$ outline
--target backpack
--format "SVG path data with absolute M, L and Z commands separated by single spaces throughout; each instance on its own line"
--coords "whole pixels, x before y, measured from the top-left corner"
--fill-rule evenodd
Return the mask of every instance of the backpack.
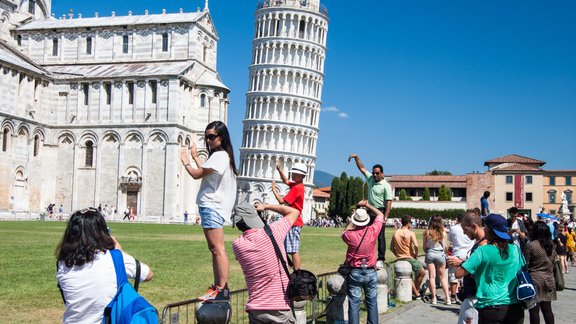
M 305 270 L 299 269 L 290 274 L 287 266 L 282 254 L 274 237 L 270 227 L 267 224 L 264 228 L 266 233 L 270 238 L 276 254 L 289 278 L 288 286 L 286 293 L 289 299 L 293 301 L 313 300 L 318 294 L 317 278 L 312 272 Z M 289 257 L 287 258 L 289 265 L 293 266 L 292 262 Z
M 136 259 L 137 268 L 135 282 L 135 288 L 128 282 L 122 254 L 121 250 L 109 250 L 113 259 L 116 275 L 118 289 L 116 294 L 109 304 L 105 307 L 104 314 L 103 323 L 107 324 L 124 323 L 158 323 L 158 313 L 156 309 L 137 292 L 140 274 L 140 264 Z
M 317 279 L 315 275 L 311 272 L 306 270 L 299 269 L 290 274 L 289 278 L 289 283 L 287 289 L 287 294 L 289 298 L 293 301 L 313 300 L 317 295 L 318 291 L 317 284 Z

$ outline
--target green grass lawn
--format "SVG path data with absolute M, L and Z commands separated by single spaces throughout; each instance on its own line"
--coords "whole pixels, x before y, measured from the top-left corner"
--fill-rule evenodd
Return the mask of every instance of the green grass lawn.
M 62 222 L 37 222 L 0 222 L 0 310 L 0 323 L 56 323 L 61 321 L 64 308 L 55 277 L 55 248 L 62 236 L 66 224 Z M 203 293 L 212 282 L 212 268 L 210 255 L 201 228 L 197 226 L 120 223 L 110 223 L 111 232 L 118 240 L 126 252 L 151 266 L 155 274 L 153 281 L 140 285 L 140 293 L 161 312 L 165 305 L 173 302 L 195 298 Z M 344 260 L 346 247 L 340 238 L 342 228 L 306 228 L 302 232 L 302 243 L 301 247 L 302 267 L 317 274 L 335 271 L 340 263 Z M 240 235 L 239 230 L 232 228 L 225 228 L 226 246 L 230 262 L 230 272 L 229 285 L 231 290 L 245 288 L 244 278 L 239 265 L 234 259 L 231 248 L 232 241 Z M 394 229 L 387 229 L 388 243 Z M 387 255 L 387 260 L 392 260 L 391 256 Z

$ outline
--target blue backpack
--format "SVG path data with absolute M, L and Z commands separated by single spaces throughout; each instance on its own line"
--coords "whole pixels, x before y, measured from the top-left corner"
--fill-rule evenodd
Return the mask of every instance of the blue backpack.
M 140 264 L 136 259 L 137 268 L 135 282 L 135 288 L 128 282 L 122 254 L 120 250 L 109 250 L 113 259 L 116 274 L 118 289 L 116 295 L 106 307 L 104 313 L 103 323 L 107 324 L 124 323 L 158 323 L 158 313 L 155 307 L 138 294 L 137 290 L 140 277 Z

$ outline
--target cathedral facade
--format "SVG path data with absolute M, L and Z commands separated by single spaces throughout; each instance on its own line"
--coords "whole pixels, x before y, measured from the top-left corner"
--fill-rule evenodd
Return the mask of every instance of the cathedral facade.
M 203 137 L 205 125 L 215 120 L 227 122 L 228 88 L 222 83 L 216 69 L 218 36 L 211 18 L 207 0 L 205 7 L 194 12 L 132 14 L 88 17 L 69 15 L 57 18 L 51 15 L 51 0 L 0 0 L 0 146 L 0 215 L 18 218 L 35 217 L 50 204 L 61 205 L 66 212 L 101 205 L 118 211 L 131 210 L 143 221 L 165 221 L 182 218 L 183 213 L 197 214 L 195 199 L 200 183 L 188 176 L 180 161 L 180 147 L 196 141 L 202 158 L 207 158 Z
M 328 25 L 327 10 L 318 0 L 305 1 L 297 0 L 268 0 L 260 1 L 255 14 L 256 19 L 250 70 L 249 88 L 246 97 L 246 112 L 243 124 L 243 139 L 240 151 L 240 175 L 238 179 L 239 199 L 243 201 L 277 203 L 271 191 L 271 183 L 274 178 L 279 184 L 280 195 L 285 195 L 289 188 L 281 182 L 275 167 L 278 164 L 286 175 L 294 163 L 304 163 L 307 168 L 307 175 L 305 179 L 305 203 L 302 215 L 305 221 L 310 220 L 313 198 L 312 193 L 321 106 Z

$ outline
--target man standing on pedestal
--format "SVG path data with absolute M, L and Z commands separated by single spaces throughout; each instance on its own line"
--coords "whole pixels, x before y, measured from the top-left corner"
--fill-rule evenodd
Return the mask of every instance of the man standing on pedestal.
M 390 212 L 393 195 L 391 185 L 384 179 L 383 167 L 378 164 L 374 165 L 371 173 L 367 170 L 365 168 L 358 155 L 353 153 L 349 156 L 348 161 L 354 159 L 357 167 L 365 177 L 368 185 L 368 201 L 370 205 L 381 211 L 384 215 L 384 225 L 381 230 L 378 237 L 378 253 L 376 267 L 381 270 L 384 266 L 386 248 L 385 227 Z M 371 221 L 372 223 L 376 215 L 371 212 Z

